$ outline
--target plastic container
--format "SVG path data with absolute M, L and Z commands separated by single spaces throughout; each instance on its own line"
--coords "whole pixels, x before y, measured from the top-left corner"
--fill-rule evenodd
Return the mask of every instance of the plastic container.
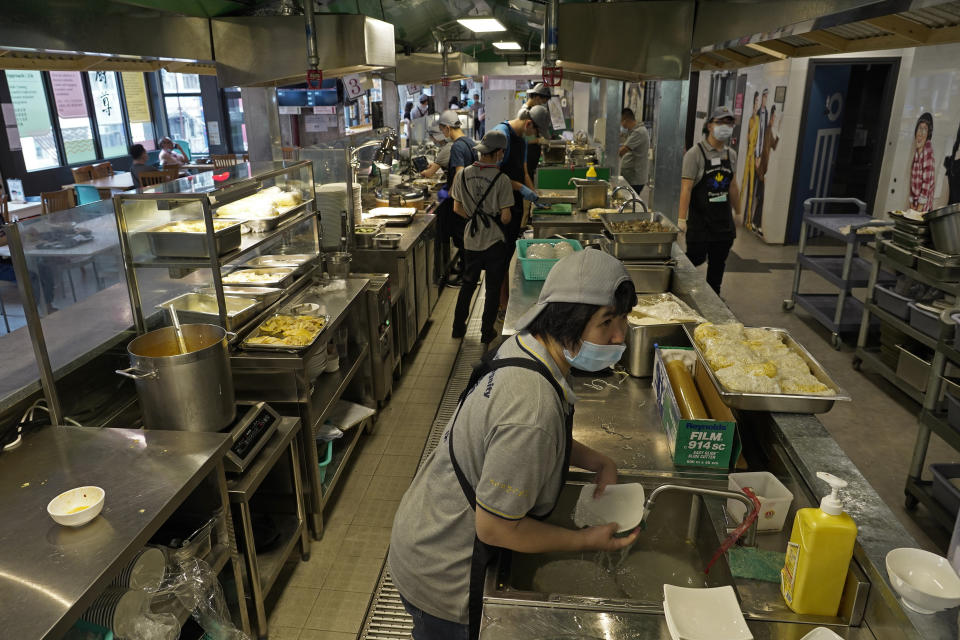
M 319 482 L 323 483 L 325 479 L 327 468 L 332 460 L 333 448 L 333 440 L 331 440 L 326 442 L 326 453 L 323 460 L 318 463 L 318 470 Z
M 930 470 L 933 478 L 932 491 L 933 497 L 949 512 L 955 516 L 960 512 L 960 489 L 952 484 L 949 480 L 960 478 L 960 464 L 939 463 L 930 465 Z
M 908 304 L 913 301 L 912 299 L 901 295 L 892 290 L 880 285 L 876 285 L 874 289 L 874 299 L 878 307 L 888 312 L 905 321 L 909 319 L 910 311 Z
M 838 494 L 840 489 L 847 486 L 846 481 L 824 472 L 817 472 L 818 477 L 831 485 L 831 493 L 822 499 L 819 508 L 806 508 L 797 510 L 785 556 L 785 565 L 781 572 L 781 592 L 786 603 L 794 612 L 805 615 L 837 616 L 839 606 L 857 535 L 857 525 L 844 510 Z
M 728 475 L 728 488 L 733 491 L 741 491 L 748 486 L 759 498 L 761 506 L 757 523 L 758 531 L 778 531 L 782 529 L 794 498 L 793 494 L 772 474 L 768 472 L 750 472 L 746 473 L 733 473 Z M 736 522 L 741 522 L 746 512 L 746 506 L 736 500 L 727 500 L 727 511 Z
M 939 339 L 940 327 L 939 313 L 928 311 L 919 307 L 913 301 L 908 304 L 910 312 L 909 320 L 912 327 L 932 338 Z
M 522 239 L 517 241 L 518 259 L 520 263 L 524 279 L 529 280 L 545 280 L 549 272 L 559 259 L 534 259 L 526 257 L 527 248 L 533 244 L 544 243 L 555 245 L 561 243 L 567 243 L 573 246 L 575 251 L 579 251 L 583 250 L 582 245 L 577 240 L 561 239 L 534 239 L 532 240 Z

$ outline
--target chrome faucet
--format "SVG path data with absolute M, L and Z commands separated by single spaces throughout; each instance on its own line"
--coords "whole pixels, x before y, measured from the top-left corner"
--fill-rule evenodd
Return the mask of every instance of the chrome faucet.
M 622 213 L 627 205 L 633 203 L 640 203 L 643 208 L 643 212 L 648 212 L 649 210 L 647 206 L 643 200 L 637 197 L 632 197 L 624 202 L 619 208 L 618 213 Z M 635 205 L 631 208 L 634 213 L 636 212 L 636 207 Z M 617 188 L 623 188 L 622 186 Z
M 613 191 L 611 195 L 611 199 L 615 199 L 617 197 L 617 193 L 621 190 L 624 190 L 628 192 L 628 194 L 633 193 L 631 189 L 629 187 L 620 185 L 622 186 L 617 186 Z
M 733 499 L 740 501 L 746 506 L 747 510 L 745 516 L 751 513 L 755 507 L 753 502 L 745 493 L 734 491 L 709 489 L 690 486 L 665 484 L 658 487 L 651 492 L 644 506 L 640 527 L 645 529 L 647 520 L 655 504 L 657 497 L 662 493 L 668 491 L 677 491 L 685 493 L 694 494 L 688 526 L 688 539 L 693 540 L 696 536 L 696 529 L 700 513 L 700 501 L 696 499 L 696 495 Z M 752 547 L 756 545 L 757 521 L 754 521 L 743 536 L 743 545 Z

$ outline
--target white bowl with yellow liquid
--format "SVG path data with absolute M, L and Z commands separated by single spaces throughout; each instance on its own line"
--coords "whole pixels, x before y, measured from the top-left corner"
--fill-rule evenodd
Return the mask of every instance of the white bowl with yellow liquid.
M 54 521 L 62 525 L 72 527 L 79 527 L 93 520 L 102 510 L 105 498 L 105 492 L 102 488 L 94 486 L 85 486 L 68 490 L 60 494 L 48 503 L 47 508 L 48 513 Z

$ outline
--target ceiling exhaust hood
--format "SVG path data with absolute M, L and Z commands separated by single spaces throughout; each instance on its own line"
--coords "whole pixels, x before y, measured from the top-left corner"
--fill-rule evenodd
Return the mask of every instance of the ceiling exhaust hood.
M 559 63 L 563 70 L 564 78 L 583 79 L 598 77 L 629 81 L 638 81 L 654 79 L 687 79 L 691 59 L 690 46 L 694 22 L 695 4 L 693 0 L 655 0 L 642 2 L 564 3 L 559 4 L 558 36 L 559 44 Z M 588 38 L 581 34 L 592 34 Z
M 304 82 L 308 65 L 303 16 L 271 16 L 266 17 L 220 18 L 211 20 L 214 55 L 216 61 L 218 81 L 221 87 L 242 86 L 278 86 Z M 314 21 L 319 55 L 319 66 L 325 79 L 349 74 L 381 70 L 394 66 L 396 62 L 393 24 L 358 14 L 317 14 Z
M 442 55 L 438 53 L 415 53 L 408 55 L 398 55 L 396 59 L 395 82 L 402 84 L 412 83 L 421 84 L 431 84 L 440 82 L 443 75 Z M 447 78 L 452 81 L 458 81 L 478 75 L 478 65 L 474 58 L 461 52 L 447 54 Z

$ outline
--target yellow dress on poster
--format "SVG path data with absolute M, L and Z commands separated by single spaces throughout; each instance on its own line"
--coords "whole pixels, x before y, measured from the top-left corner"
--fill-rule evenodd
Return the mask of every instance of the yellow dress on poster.
M 754 111 L 748 122 L 747 149 L 744 158 L 744 170 L 741 183 L 744 195 L 743 202 L 743 210 L 747 227 L 750 228 L 752 223 L 747 212 L 751 212 L 753 204 L 756 168 L 755 157 L 755 152 L 759 134 L 759 116 L 756 112 L 757 105 L 755 99 Z

